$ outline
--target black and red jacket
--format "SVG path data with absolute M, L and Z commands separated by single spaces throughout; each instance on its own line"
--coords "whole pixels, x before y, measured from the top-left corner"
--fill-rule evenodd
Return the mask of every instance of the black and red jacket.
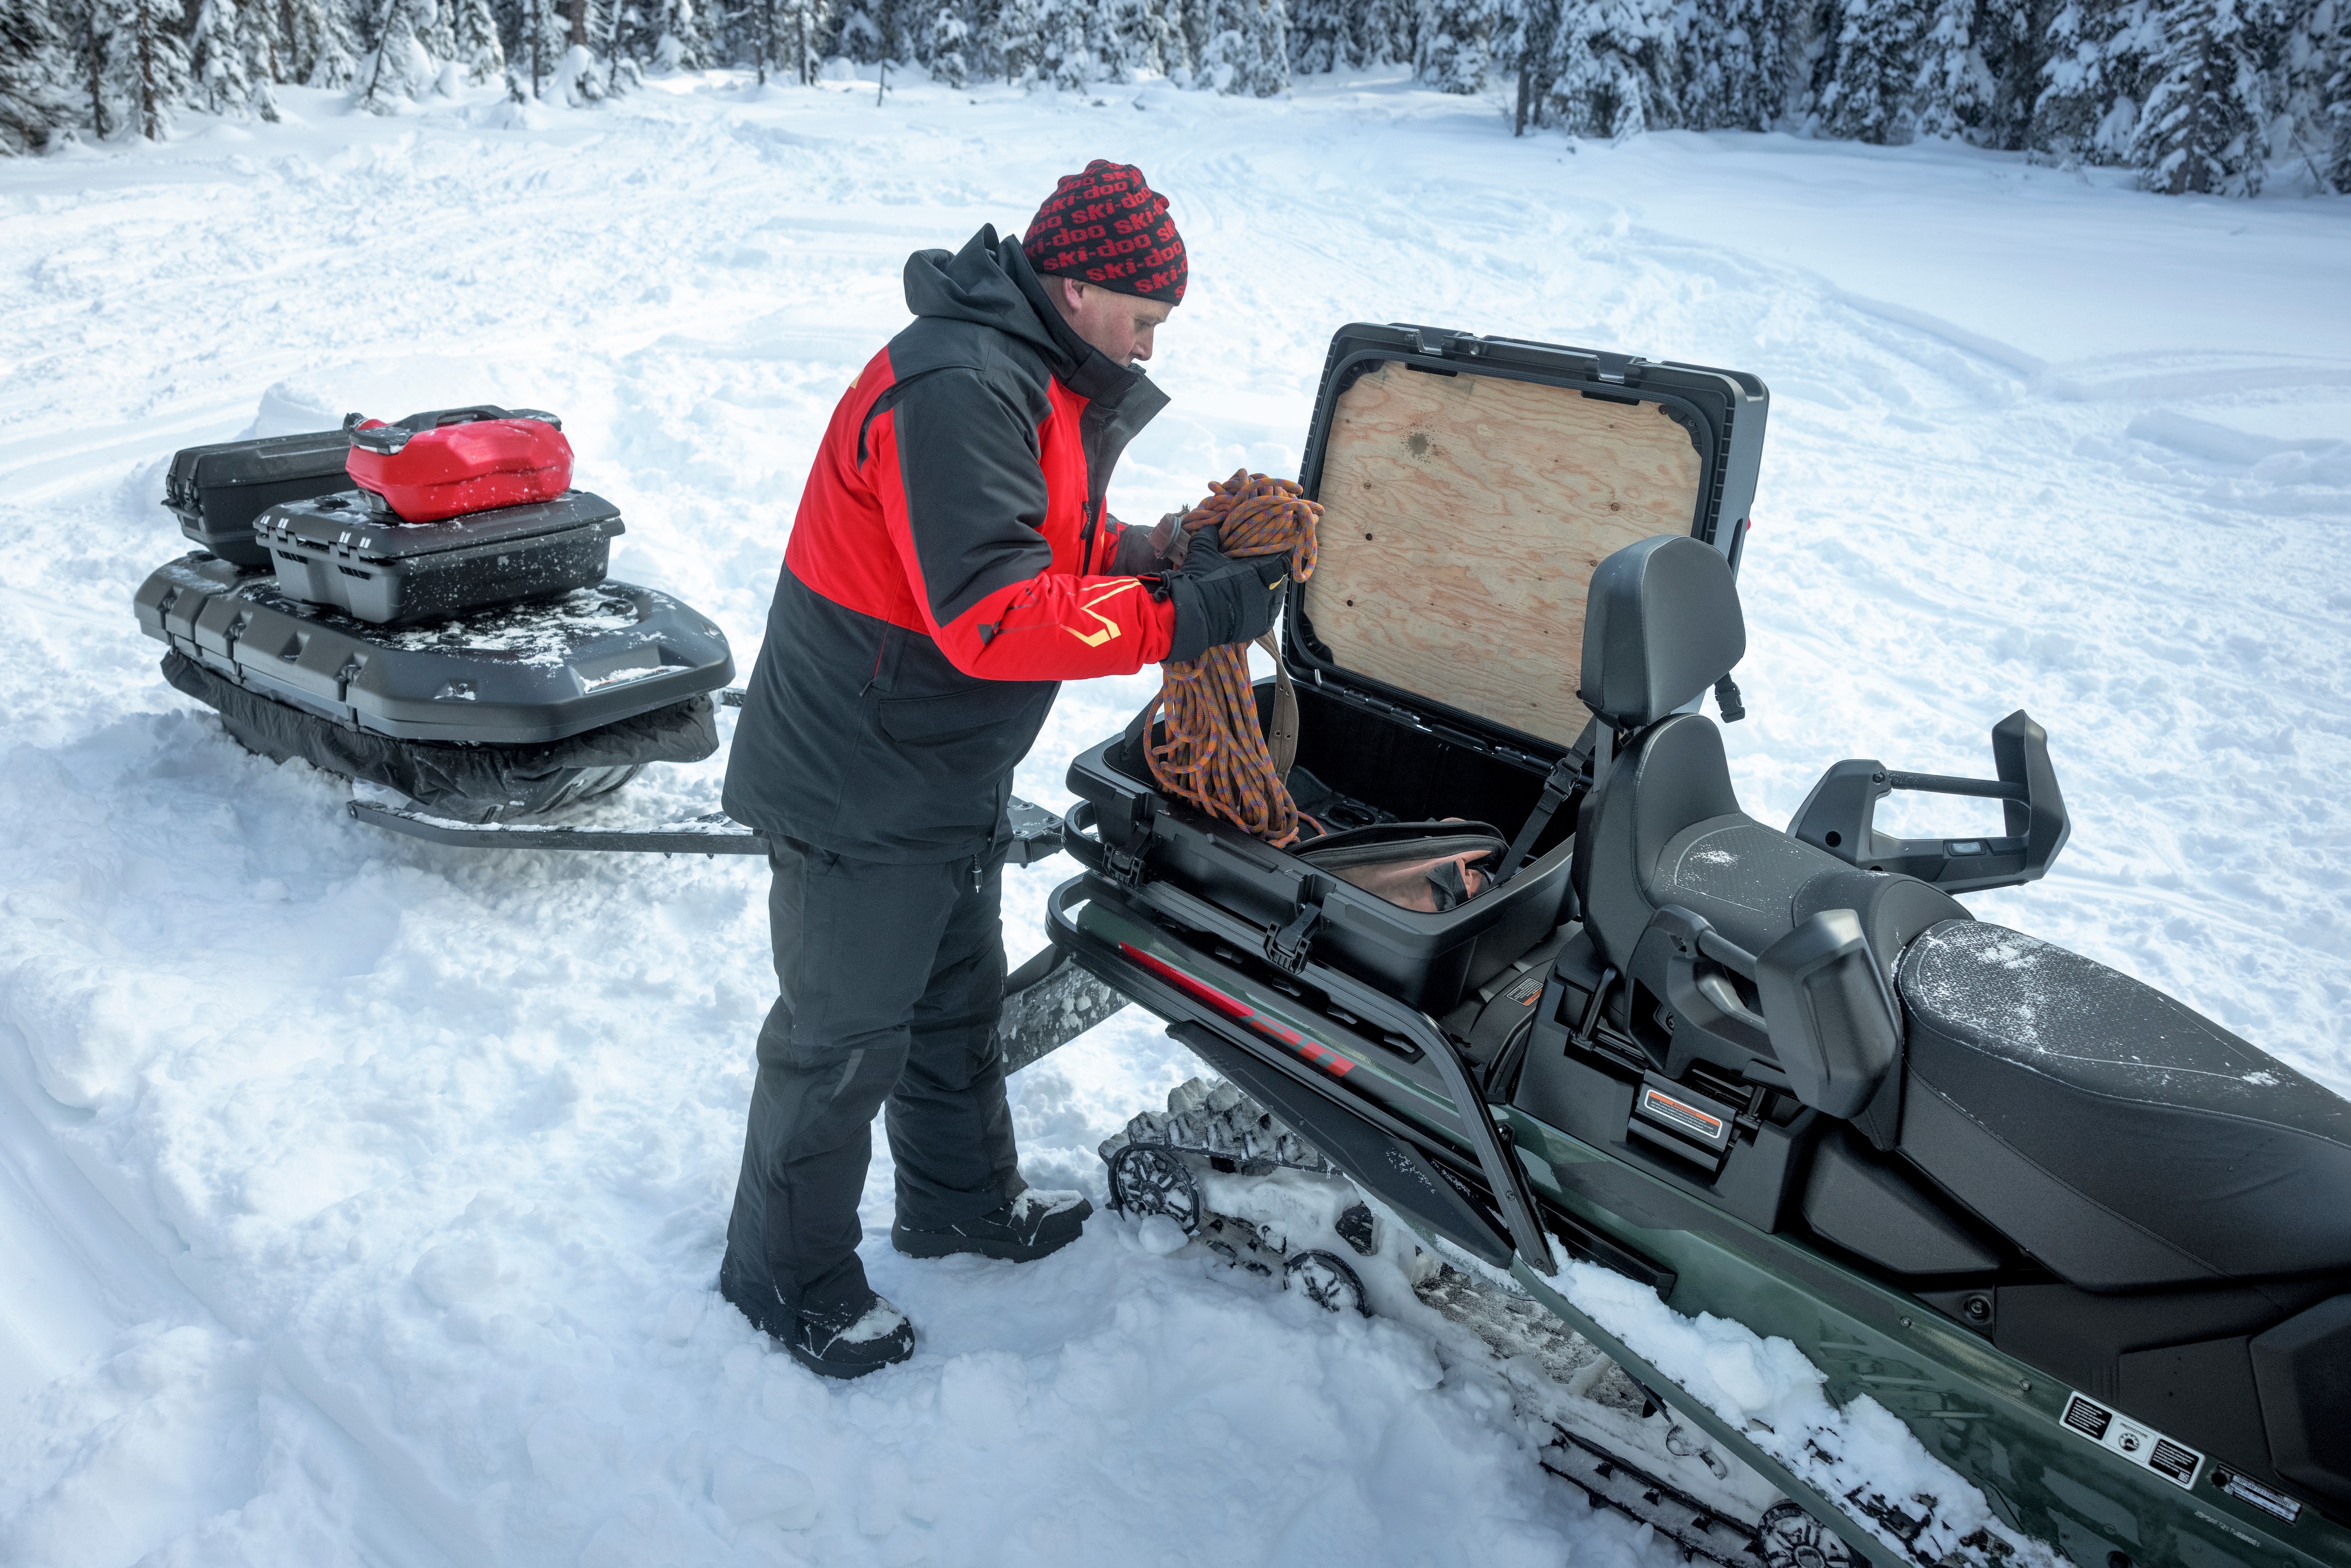
M 1120 528 L 1103 509 L 1110 473 L 1130 439 L 1167 401 L 1138 369 L 1119 366 L 1076 337 L 1050 305 L 1015 238 L 1000 240 L 990 225 L 957 253 L 919 251 L 905 265 L 906 301 L 917 318 L 862 370 L 836 408 L 808 478 L 731 751 L 724 800 L 728 815 L 757 829 L 857 858 L 890 862 L 947 861 L 987 852 L 1004 838 L 1011 773 L 1039 733 L 1061 680 L 1133 673 L 1166 655 L 1175 612 L 1140 579 L 1113 573 Z

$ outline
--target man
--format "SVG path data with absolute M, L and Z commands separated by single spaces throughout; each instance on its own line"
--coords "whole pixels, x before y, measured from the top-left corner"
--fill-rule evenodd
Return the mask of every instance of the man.
M 904 272 L 913 322 L 863 368 L 836 408 L 808 478 L 730 757 L 724 806 L 773 843 L 769 911 L 779 994 L 757 1043 L 758 1066 L 720 1287 L 728 1300 L 817 1373 L 853 1377 L 911 1354 L 913 1327 L 867 1283 L 856 1249 L 872 1116 L 883 1103 L 897 1182 L 894 1246 L 919 1258 L 967 1253 L 1018 1261 L 1043 1257 L 1076 1239 L 1091 1207 L 1080 1194 L 1033 1192 L 1019 1176 L 995 1030 L 1003 995 L 1000 895 L 1011 774 L 1040 728 L 1061 680 L 1123 674 L 1260 634 L 1271 625 L 1283 581 L 1280 559 L 1227 561 L 1210 538 L 1186 542 L 1171 517 L 1155 530 L 1122 527 L 1102 505 L 1113 466 L 1130 439 L 1166 402 L 1138 367 L 1187 283 L 1187 256 L 1164 201 L 1137 170 L 1100 160 L 1061 182 L 1018 244 L 985 226 L 959 253 L 917 252 Z

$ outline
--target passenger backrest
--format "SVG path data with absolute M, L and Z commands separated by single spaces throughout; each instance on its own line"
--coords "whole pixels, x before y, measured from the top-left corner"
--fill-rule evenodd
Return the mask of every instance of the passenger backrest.
M 1742 613 L 1731 570 L 1721 553 L 1688 536 L 1657 536 L 1618 550 L 1595 569 L 1588 593 L 1583 633 L 1581 698 L 1593 712 L 1622 731 L 1656 724 L 1709 688 L 1739 663 L 1747 647 Z
M 1579 823 L 1573 883 L 1603 959 L 1622 971 L 1650 912 L 1640 886 L 1659 849 L 1682 827 L 1708 816 L 1737 811 L 1718 734 L 1703 716 L 1688 716 L 1661 723 L 1729 672 L 1745 653 L 1744 622 L 1729 565 L 1718 551 L 1687 536 L 1660 535 L 1617 550 L 1596 568 L 1587 594 L 1580 696 L 1611 735 L 1626 735 L 1625 747 L 1604 767 Z

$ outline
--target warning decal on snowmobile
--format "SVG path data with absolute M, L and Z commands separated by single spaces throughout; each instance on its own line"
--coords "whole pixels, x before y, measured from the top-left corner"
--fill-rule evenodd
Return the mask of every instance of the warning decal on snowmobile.
M 2223 1492 L 2290 1523 L 2297 1521 L 2303 1506 L 2300 1502 L 2262 1484 L 2230 1470 L 2216 1469 L 2211 1477 L 2214 1485 Z
M 2085 1437 L 2165 1478 L 2184 1490 L 2192 1488 L 2204 1456 L 2076 1392 L 2072 1395 L 2061 1418 L 2064 1425 Z
M 1645 1091 L 1642 1099 L 1642 1108 L 1645 1113 L 1675 1128 L 1696 1136 L 1713 1145 L 1722 1142 L 1727 1124 L 1721 1119 L 1651 1087 Z

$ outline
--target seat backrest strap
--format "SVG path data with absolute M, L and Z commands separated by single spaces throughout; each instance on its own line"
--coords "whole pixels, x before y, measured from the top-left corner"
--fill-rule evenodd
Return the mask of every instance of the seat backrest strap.
M 1562 805 L 1582 788 L 1587 788 L 1607 760 L 1606 749 L 1610 733 L 1596 718 L 1589 722 L 1574 747 L 1562 758 L 1545 779 L 1541 796 L 1505 855 L 1495 883 L 1507 882 L 1529 860 L 1534 845 Z

